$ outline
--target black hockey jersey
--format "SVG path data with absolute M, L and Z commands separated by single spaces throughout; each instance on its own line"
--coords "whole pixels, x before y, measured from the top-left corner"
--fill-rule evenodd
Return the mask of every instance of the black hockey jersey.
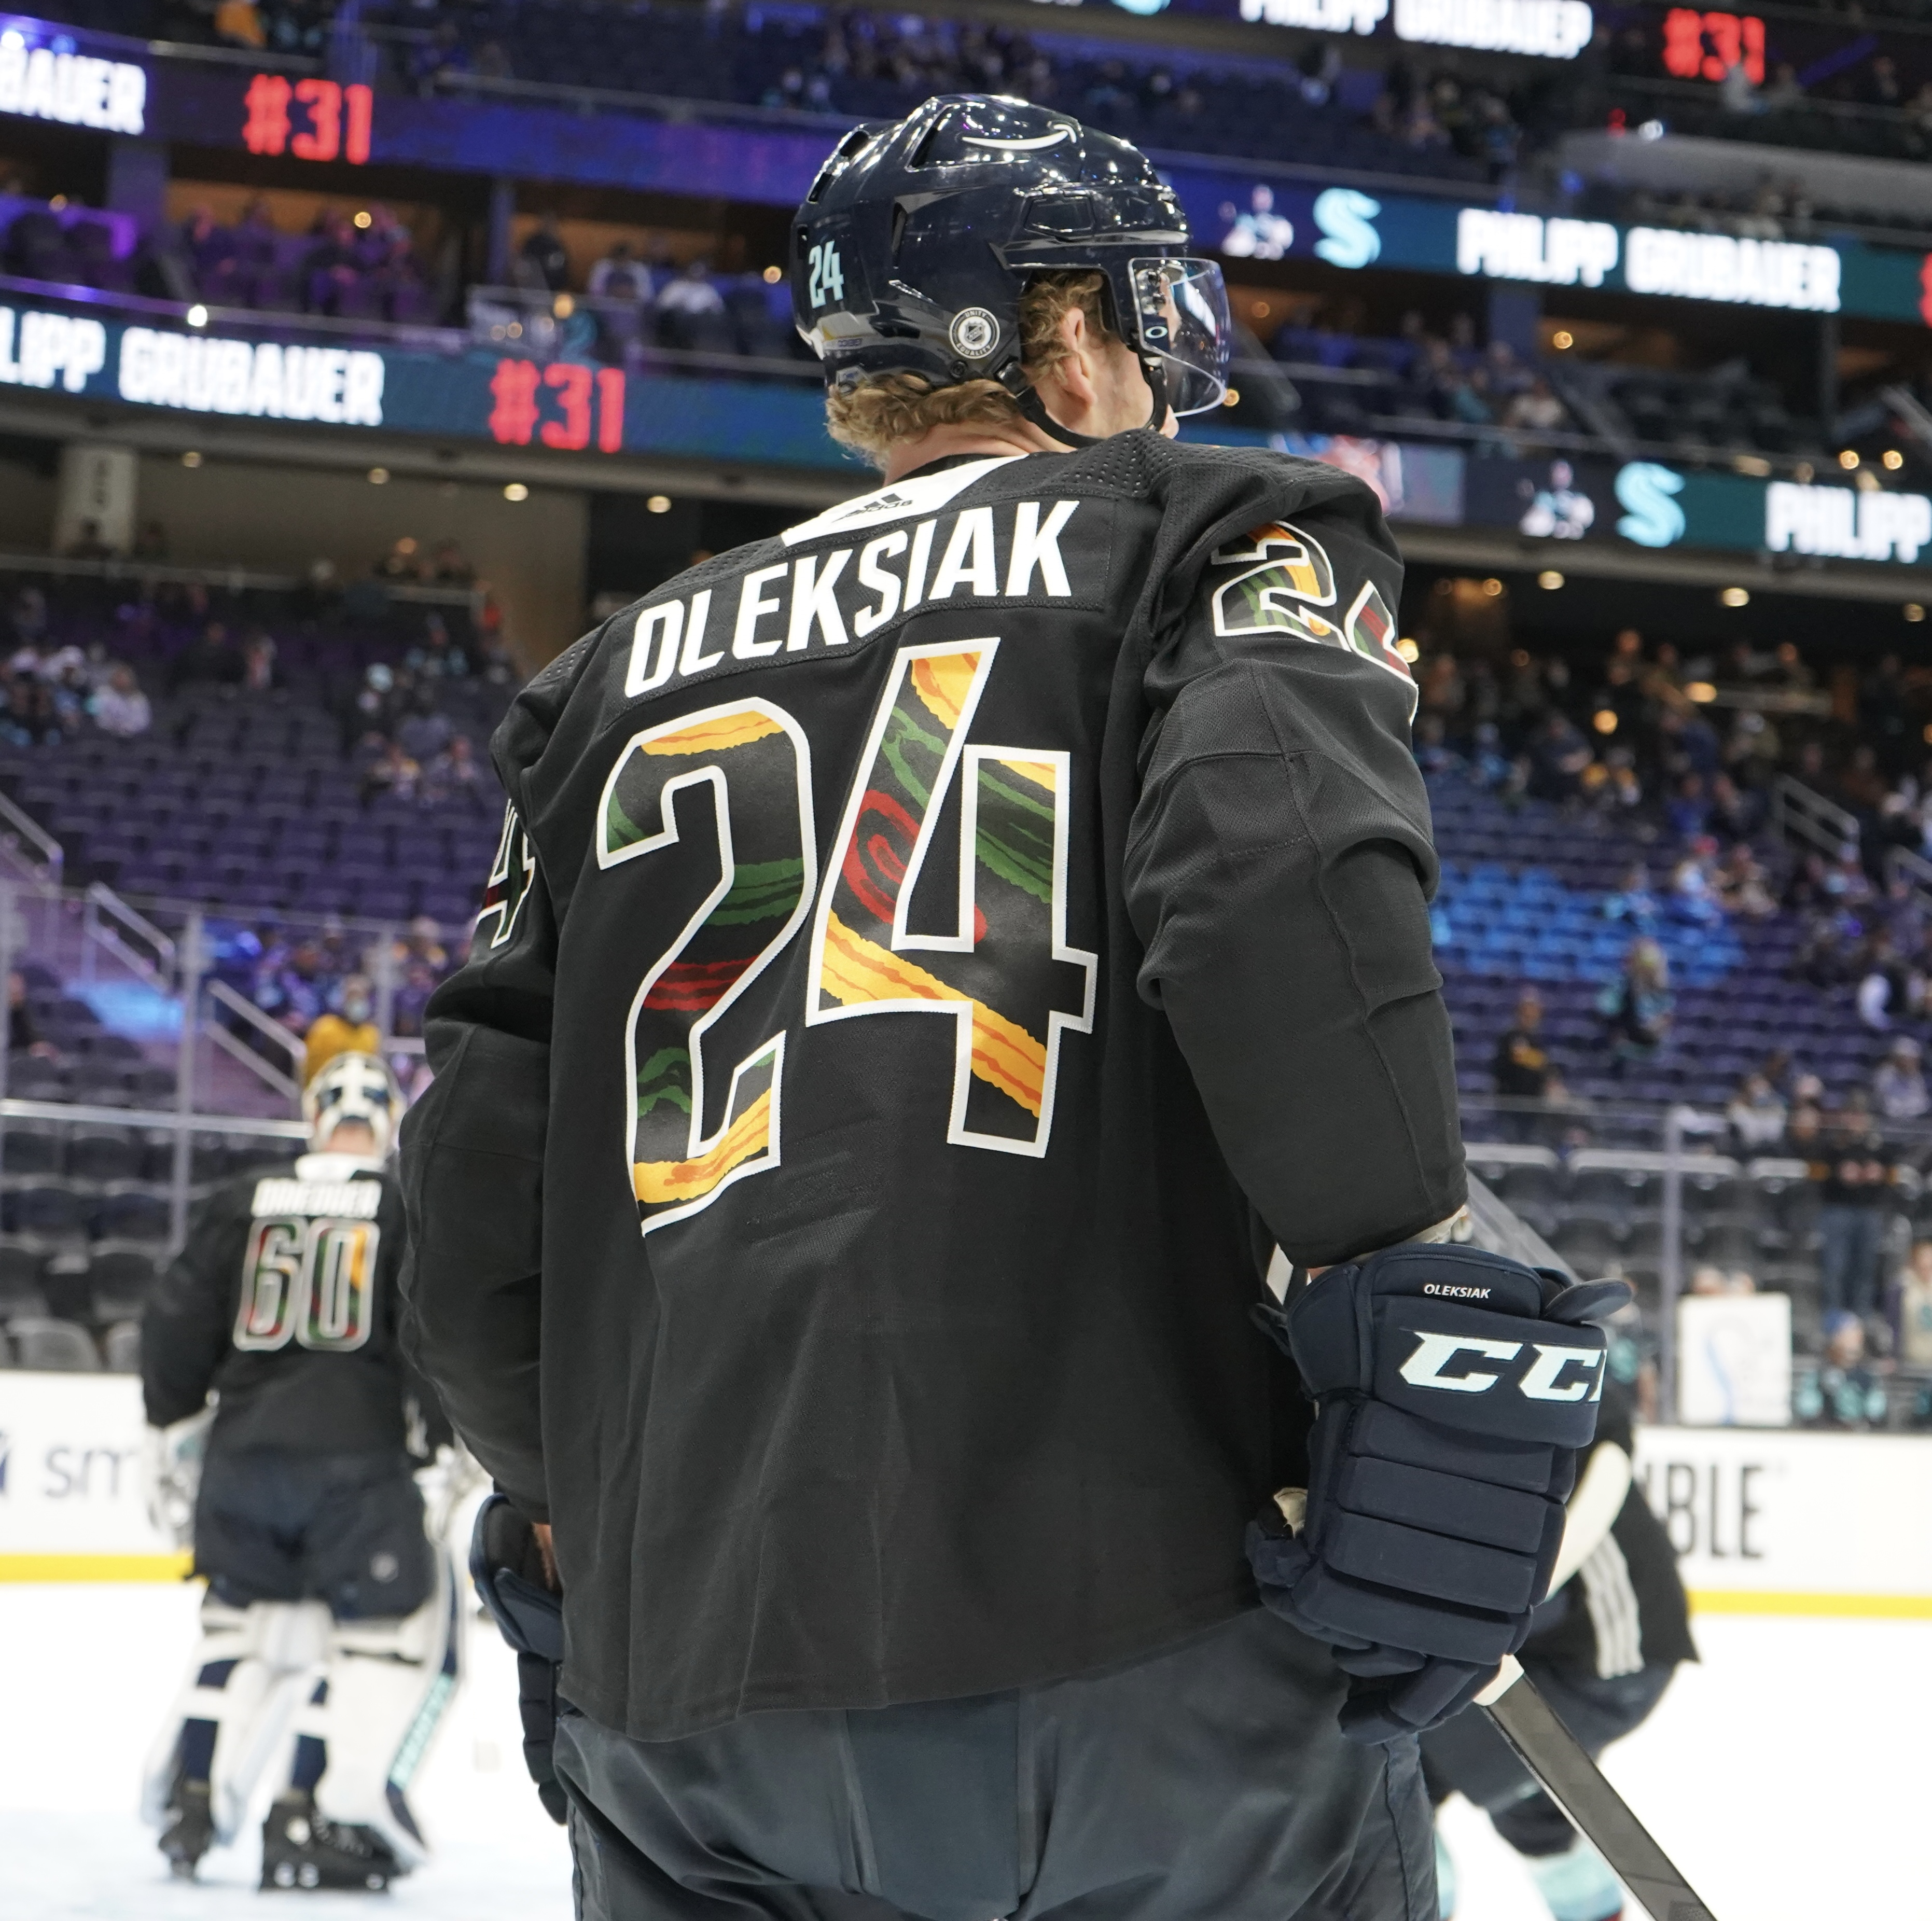
M 1318 1263 L 1408 1235 L 1452 1213 L 1464 1195 L 1450 1049 L 1424 902 L 1436 880 L 1425 794 L 1408 748 L 1415 689 L 1396 642 L 1400 566 L 1370 490 L 1335 470 L 1270 454 L 1180 446 L 1142 431 L 1071 455 L 946 461 L 688 572 L 572 646 L 525 689 L 493 744 L 512 806 L 471 957 L 429 1009 L 434 1085 L 404 1125 L 412 1337 L 459 1432 L 527 1513 L 554 1518 L 566 1589 L 568 1696 L 608 1725 L 664 1738 L 756 1709 L 880 1704 L 1001 1689 L 1130 1658 L 1255 1605 L 1242 1529 L 1274 1488 L 1300 1475 L 1306 1413 L 1289 1371 L 1247 1319 L 1270 1243 Z
M 1678 1570 L 1676 1554 L 1663 1523 L 1649 1506 L 1641 1480 L 1634 1481 L 1610 1529 L 1568 1583 L 1538 1610 L 1523 1653 L 1604 1679 L 1634 1673 L 1646 1664 L 1678 1663 L 1698 1658 L 1690 1630 L 1688 1598 Z M 1613 1379 L 1606 1383 L 1594 1445 L 1615 1446 L 1634 1458 L 1634 1407 L 1628 1390 Z
M 406 1226 L 398 1182 L 352 1157 L 314 1154 L 281 1169 L 250 1175 L 219 1187 L 194 1211 L 184 1244 L 152 1293 L 142 1320 L 141 1349 L 146 1418 L 164 1426 L 200 1411 L 212 1388 L 220 1394 L 211 1445 L 224 1448 L 272 1447 L 330 1454 L 427 1448 L 448 1433 L 433 1399 L 405 1361 L 397 1339 L 398 1279 Z

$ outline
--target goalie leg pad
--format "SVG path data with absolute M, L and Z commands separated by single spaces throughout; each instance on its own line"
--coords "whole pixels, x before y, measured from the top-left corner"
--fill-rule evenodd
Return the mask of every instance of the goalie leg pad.
M 202 1609 L 202 1634 L 184 1684 L 148 1760 L 142 1795 L 143 1817 L 153 1826 L 164 1825 L 178 1777 L 206 1781 L 211 1787 L 211 1811 L 218 1838 L 226 1844 L 239 1832 L 258 1787 L 288 1747 L 290 1721 L 306 1682 L 318 1670 L 327 1648 L 328 1616 L 320 1603 L 262 1602 L 235 1608 L 211 1594 Z
M 314 1784 L 317 1810 L 328 1821 L 366 1828 L 377 1835 L 406 1868 L 422 1864 L 430 1850 L 406 1799 L 407 1790 L 444 1718 L 460 1678 L 460 1622 L 456 1583 L 447 1553 L 439 1549 L 435 1554 L 434 1591 L 424 1604 L 407 1616 L 337 1622 L 330 1638 L 325 1688 L 304 1706 L 296 1724 L 298 1735 L 320 1745 L 322 1766 Z

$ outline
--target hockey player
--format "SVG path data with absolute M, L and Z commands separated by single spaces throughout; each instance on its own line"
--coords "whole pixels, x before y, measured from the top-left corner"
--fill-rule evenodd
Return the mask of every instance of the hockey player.
M 1526 1672 L 1575 1736 L 1594 1756 L 1641 1724 L 1658 1703 L 1679 1663 L 1697 1658 L 1689 1630 L 1688 1604 L 1670 1538 L 1634 1478 L 1633 1406 L 1628 1392 L 1612 1380 L 1606 1386 L 1597 1439 L 1571 1497 L 1550 1595 L 1533 1616 L 1530 1637 L 1518 1655 Z M 1485 1717 L 1464 1712 L 1423 1736 L 1424 1778 L 1436 1805 L 1457 1790 L 1488 1812 L 1497 1831 L 1522 1855 L 1555 1921 L 1618 1921 L 1624 1909 L 1621 1888 L 1598 1851 L 1574 1829 Z M 1440 1913 L 1444 1921 L 1456 1913 L 1453 1870 L 1438 1840 Z
M 252 1175 L 223 1187 L 204 1202 L 146 1310 L 142 1344 L 145 1402 L 164 1512 L 169 1464 L 216 1397 L 193 1511 L 194 1571 L 208 1579 L 200 1647 L 151 1761 L 146 1805 L 174 1873 L 189 1879 L 208 1847 L 234 1838 L 260 1787 L 277 1784 L 263 1831 L 262 1886 L 379 1890 L 427 1856 L 404 1793 L 457 1680 L 456 1598 L 446 1556 L 432 1547 L 412 1469 L 448 1432 L 431 1396 L 420 1391 L 398 1347 L 396 1280 L 406 1225 L 398 1189 L 385 1166 L 403 1103 L 394 1078 L 380 1058 L 350 1052 L 332 1058 L 307 1088 L 302 1103 L 314 1149 L 284 1172 Z
M 908 1913 L 952 1921 L 1077 1910 L 1093 1921 L 1435 1921 L 1435 1889 L 1414 1730 L 1468 1697 L 1520 1639 L 1548 1574 L 1575 1450 L 1589 1440 L 1604 1341 L 1574 1311 L 1602 1303 L 1508 1260 L 1426 1240 L 1464 1199 L 1453 1064 L 1425 905 L 1437 871 L 1408 734 L 1415 689 L 1396 641 L 1400 567 L 1370 491 L 1332 467 L 1170 440 L 1172 419 L 1222 400 L 1231 326 L 1218 266 L 1193 256 L 1175 200 L 1135 148 L 1024 102 L 953 95 L 842 142 L 795 221 L 790 260 L 799 326 L 826 362 L 831 429 L 884 470 L 879 488 L 680 576 L 566 650 L 522 694 L 493 743 L 510 808 L 472 956 L 430 1004 L 432 1085 L 404 1127 L 410 1316 L 450 1417 L 536 1537 L 487 1513 L 477 1558 L 520 1648 L 532 1766 L 553 1742 L 588 1921 Z M 1280 1325 L 1321 1414 L 1249 1318 L 1272 1241 L 1305 1269 Z M 1256 1530 L 1249 1523 L 1286 1482 L 1310 1489 L 1302 1532 Z

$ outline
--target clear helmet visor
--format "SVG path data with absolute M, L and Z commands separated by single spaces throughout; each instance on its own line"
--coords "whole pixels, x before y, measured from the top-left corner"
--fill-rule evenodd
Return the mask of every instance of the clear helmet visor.
M 1139 351 L 1160 361 L 1163 366 L 1169 403 L 1178 416 L 1200 413 L 1220 405 L 1226 393 L 1234 328 L 1220 265 L 1202 257 L 1137 257 L 1129 262 Z

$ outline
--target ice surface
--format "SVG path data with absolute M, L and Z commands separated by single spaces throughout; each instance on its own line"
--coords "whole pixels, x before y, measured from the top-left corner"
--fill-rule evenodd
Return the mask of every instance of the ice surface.
M 172 1884 L 135 1810 L 142 1763 L 191 1649 L 198 1590 L 186 1587 L 14 1585 L 0 1593 L 0 1921 L 220 1921 L 224 1916 L 371 1913 L 432 1921 L 566 1921 L 571 1912 L 568 1849 L 538 1805 L 521 1767 L 512 1659 L 486 1623 L 472 1631 L 470 1676 L 412 1794 L 438 1853 L 383 1904 L 354 1896 L 276 1896 L 272 1914 L 253 1890 L 259 1861 L 255 1836 L 208 1858 L 196 1886 Z M 1684 1671 L 1650 1724 L 1610 1754 L 1606 1769 L 1722 1921 L 1811 1921 L 1844 1914 L 1932 1921 L 1932 1883 L 1925 1875 L 1924 1730 L 1932 1726 L 1932 1622 L 1703 1617 L 1696 1625 L 1705 1664 Z M 1462 1875 L 1461 1921 L 1549 1921 L 1521 1867 L 1476 1811 L 1452 1802 L 1444 1826 Z
M 470 1672 L 412 1790 L 412 1803 L 437 1851 L 430 1862 L 379 1902 L 358 1895 L 258 1895 L 259 1828 L 205 1859 L 197 1885 L 171 1883 L 149 1830 L 136 1817 L 142 1768 L 194 1647 L 199 1586 L 0 1586 L 0 1921 L 212 1921 L 245 1913 L 260 1921 L 297 1921 L 305 1913 L 422 1917 L 422 1921 L 569 1921 L 570 1858 L 562 1832 L 542 1811 L 522 1765 L 513 1658 L 488 1622 L 472 1623 L 467 1643 Z

